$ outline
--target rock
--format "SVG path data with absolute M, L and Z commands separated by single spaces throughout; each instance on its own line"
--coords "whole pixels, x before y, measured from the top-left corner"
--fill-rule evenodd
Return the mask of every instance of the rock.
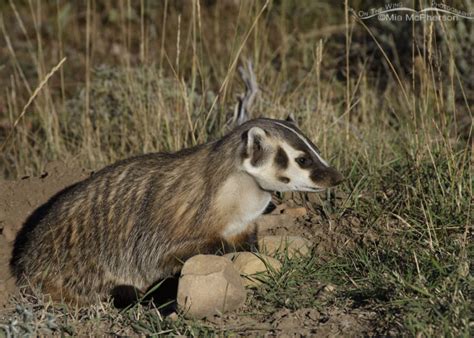
M 272 271 L 280 271 L 282 263 L 276 259 L 265 255 L 248 252 L 237 252 L 227 254 L 223 257 L 227 257 L 233 261 L 234 266 L 243 278 L 243 282 L 244 286 L 254 287 L 260 285 L 263 277 Z
M 246 298 L 246 292 L 239 273 L 229 259 L 225 257 L 212 255 L 197 255 L 187 260 L 182 269 L 178 287 L 177 301 L 179 309 L 184 313 L 185 317 L 198 319 L 213 315 L 231 311 L 236 309 L 244 303 Z
M 301 237 L 297 236 L 264 236 L 258 240 L 258 244 L 260 252 L 265 253 L 272 256 L 279 252 L 283 252 L 287 251 L 288 257 L 290 258 L 296 255 L 302 255 L 304 256 L 310 254 L 311 243 L 310 241 Z
M 329 284 L 324 287 L 324 291 L 328 293 L 335 293 L 333 292 L 337 289 L 336 288 L 334 285 L 330 284 Z
M 335 286 L 331 284 L 328 284 L 323 287 L 322 288 L 318 294 L 318 297 L 322 299 L 327 300 L 333 297 L 336 291 L 336 287 Z
M 17 232 L 10 226 L 5 226 L 3 229 L 2 234 L 3 232 L 4 237 L 7 242 L 12 242 L 15 240 Z

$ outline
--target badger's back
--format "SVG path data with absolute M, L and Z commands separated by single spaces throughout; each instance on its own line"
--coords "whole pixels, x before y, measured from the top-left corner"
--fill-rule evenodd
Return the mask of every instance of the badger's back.
M 209 225 L 217 222 L 209 211 L 212 199 L 212 183 L 205 179 L 209 168 L 206 157 L 207 147 L 200 147 L 175 154 L 151 154 L 128 159 L 109 166 L 94 174 L 89 178 L 57 195 L 45 208 L 38 219 L 31 218 L 17 240 L 12 261 L 13 270 L 21 282 L 29 282 L 42 285 L 44 290 L 56 297 L 67 298 L 83 303 L 94 301 L 95 294 L 106 295 L 115 285 L 132 285 L 143 289 L 149 286 L 158 279 L 177 272 L 181 261 L 196 252 L 212 250 L 218 241 L 213 230 Z

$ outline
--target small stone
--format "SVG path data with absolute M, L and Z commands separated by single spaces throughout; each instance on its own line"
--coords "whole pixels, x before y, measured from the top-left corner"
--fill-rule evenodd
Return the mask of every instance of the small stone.
M 336 288 L 335 286 L 331 284 L 328 284 L 323 286 L 318 294 L 318 298 L 320 298 L 324 300 L 328 300 L 335 296 Z
M 5 226 L 3 229 L 2 233 L 4 237 L 7 242 L 12 242 L 15 240 L 16 236 L 16 231 L 14 231 L 12 226 Z
M 289 258 L 299 255 L 305 256 L 310 253 L 311 243 L 310 241 L 301 237 L 297 236 L 264 236 L 258 240 L 258 245 L 260 251 L 269 255 L 272 256 L 279 252 L 287 252 Z
M 243 282 L 244 286 L 255 287 L 262 283 L 262 277 L 273 271 L 278 272 L 281 268 L 281 262 L 274 258 L 265 255 L 248 252 L 238 252 L 227 254 L 223 257 L 227 257 L 233 261 L 234 266 L 243 278 Z
M 235 310 L 241 306 L 245 301 L 246 297 L 246 292 L 239 273 L 228 258 L 220 256 L 210 255 L 197 255 L 187 260 L 182 269 L 179 281 L 177 298 L 178 308 L 184 313 L 185 317 L 198 319 Z
M 324 289 L 325 292 L 332 293 L 336 290 L 336 287 L 334 285 L 330 284 L 329 284 L 325 286 Z

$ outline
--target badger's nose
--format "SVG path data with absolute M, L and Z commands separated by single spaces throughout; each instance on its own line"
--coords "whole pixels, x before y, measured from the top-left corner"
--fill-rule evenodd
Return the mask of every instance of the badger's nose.
M 336 186 L 342 183 L 345 179 L 343 175 L 335 169 L 334 168 L 330 168 L 331 173 L 330 178 L 331 186 Z

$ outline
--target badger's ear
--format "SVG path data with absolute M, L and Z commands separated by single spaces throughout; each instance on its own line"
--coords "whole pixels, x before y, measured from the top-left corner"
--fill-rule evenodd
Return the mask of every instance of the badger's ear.
M 296 125 L 297 125 L 297 123 L 293 113 L 291 112 L 287 117 L 285 121 L 292 123 Z
M 244 143 L 245 150 L 246 156 L 251 158 L 251 164 L 254 166 L 259 166 L 262 162 L 265 156 L 267 145 L 267 134 L 262 128 L 258 127 L 252 127 L 242 135 L 242 139 Z

